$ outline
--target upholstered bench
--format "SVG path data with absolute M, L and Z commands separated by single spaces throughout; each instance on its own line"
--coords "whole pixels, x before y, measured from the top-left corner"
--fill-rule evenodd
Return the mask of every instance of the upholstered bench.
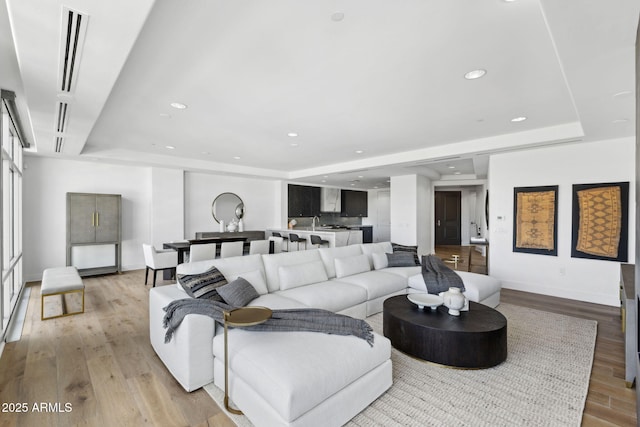
M 231 402 L 241 410 L 255 426 L 298 426 L 302 427 L 342 425 L 363 410 L 392 385 L 392 364 L 390 358 L 390 340 L 376 333 L 373 348 L 365 340 L 351 336 L 342 336 L 311 332 L 261 332 L 232 329 L 229 333 L 229 393 Z M 217 334 L 213 342 L 215 384 L 224 391 L 224 334 Z
M 84 313 L 84 285 L 75 267 L 59 267 L 46 269 L 43 273 L 41 285 L 41 320 L 45 320 L 70 315 Z M 62 311 L 60 315 L 44 317 L 45 297 L 51 297 L 54 296 L 60 296 Z M 80 293 L 82 298 L 82 305 L 80 311 L 68 312 L 65 299 L 65 294 Z
M 497 307 L 500 302 L 501 281 L 489 276 L 475 273 L 460 271 L 455 271 L 462 279 L 466 289 L 464 293 L 467 298 L 471 301 L 483 304 L 493 308 Z M 418 292 L 427 292 L 427 290 L 422 274 L 417 274 L 412 276 L 408 279 L 409 293 Z

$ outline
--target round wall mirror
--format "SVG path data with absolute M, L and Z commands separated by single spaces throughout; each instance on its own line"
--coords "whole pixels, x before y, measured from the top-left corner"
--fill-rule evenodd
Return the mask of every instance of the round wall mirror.
M 244 214 L 244 203 L 240 197 L 233 193 L 225 192 L 216 197 L 212 204 L 212 214 L 216 222 L 224 221 L 227 225 L 229 223 L 234 219 L 242 219 Z

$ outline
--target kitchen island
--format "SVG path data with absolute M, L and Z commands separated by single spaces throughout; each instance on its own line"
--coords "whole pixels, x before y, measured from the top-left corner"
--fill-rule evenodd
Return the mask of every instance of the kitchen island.
M 267 229 L 265 234 L 270 237 L 273 232 L 278 232 L 283 236 L 288 237 L 289 233 L 295 233 L 301 238 L 307 240 L 307 248 L 312 248 L 310 240 L 310 235 L 316 235 L 320 236 L 322 240 L 328 241 L 329 247 L 338 247 L 356 244 L 360 244 L 363 242 L 361 230 L 339 229 L 335 229 L 327 227 L 300 227 L 301 228 L 285 229 Z M 289 250 L 295 250 L 296 245 L 292 245 Z

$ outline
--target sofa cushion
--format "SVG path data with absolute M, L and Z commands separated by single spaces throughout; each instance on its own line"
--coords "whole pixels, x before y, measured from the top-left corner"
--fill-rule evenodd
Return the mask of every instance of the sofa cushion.
M 368 256 L 370 260 L 370 264 L 374 269 L 373 258 L 373 254 L 376 253 L 380 254 L 389 253 L 393 252 L 392 246 L 390 242 L 378 242 L 374 243 L 369 243 L 360 245 L 362 252 Z
M 351 336 L 343 336 L 312 332 L 257 332 L 236 328 L 228 332 L 229 366 L 231 382 L 236 378 L 242 378 L 285 422 L 291 423 L 364 375 L 387 361 L 390 357 L 390 343 L 388 339 L 375 333 L 373 348 L 364 340 Z M 213 341 L 213 355 L 220 361 L 224 361 L 224 336 L 216 336 Z
M 418 265 L 416 261 L 415 254 L 408 252 L 401 251 L 397 252 L 386 254 L 387 260 L 387 267 L 408 267 Z
M 407 280 L 411 277 L 417 274 L 421 274 L 421 266 L 413 266 L 409 267 L 397 267 L 385 268 L 380 271 L 400 276 Z
M 341 258 L 346 258 L 362 254 L 361 245 L 351 245 L 347 246 L 330 248 L 320 248 L 319 252 L 326 269 L 328 277 L 331 279 L 336 277 L 335 260 Z
M 227 277 L 227 280 L 231 281 L 235 280 L 240 277 L 244 279 L 250 283 L 260 295 L 268 294 L 268 290 L 264 276 L 263 270 L 255 270 L 249 272 L 241 273 Z
M 211 267 L 210 269 L 202 273 L 189 275 L 177 275 L 177 281 L 183 288 L 187 294 L 193 298 L 199 299 L 199 298 L 223 301 L 216 289 L 228 283 L 223 274 L 216 267 Z
M 347 283 L 361 287 L 367 291 L 367 300 L 371 300 L 383 296 L 391 294 L 406 288 L 407 284 L 407 279 L 401 276 L 381 271 L 371 271 L 363 273 L 357 274 L 337 279 L 341 282 Z
M 279 267 L 300 264 L 318 260 L 321 261 L 321 258 L 318 249 L 310 249 L 308 250 L 304 250 L 292 252 L 287 252 L 276 254 L 267 254 L 261 255 L 262 259 L 269 292 L 274 292 L 280 290 Z
M 365 302 L 367 298 L 366 290 L 359 286 L 354 285 L 335 280 L 311 284 L 306 286 L 280 291 L 276 294 L 301 302 L 310 307 L 323 309 L 335 312 L 339 312 L 345 309 Z
M 377 270 L 383 269 L 388 267 L 388 262 L 387 253 L 377 253 L 377 252 L 371 254 L 371 258 L 373 263 L 373 267 L 376 271 Z
M 261 295 L 255 299 L 250 302 L 247 306 L 258 306 L 267 307 L 273 309 L 287 309 L 308 308 L 308 306 L 300 302 L 275 293 L 267 293 L 269 294 Z
M 248 281 L 241 277 L 225 285 L 221 286 L 216 289 L 221 298 L 229 305 L 233 307 L 243 307 L 253 300 L 260 296 L 256 290 Z
M 401 244 L 392 243 L 393 253 L 400 252 L 407 252 L 413 254 L 415 262 L 415 265 L 420 265 L 420 260 L 418 256 L 418 247 L 416 246 L 400 245 Z
M 367 255 L 362 254 L 343 258 L 334 258 L 335 265 L 336 277 L 339 278 L 365 272 L 371 270 L 369 262 Z
M 278 270 L 281 290 L 285 290 L 307 285 L 328 280 L 327 274 L 325 270 L 324 265 L 321 260 L 317 260 L 306 263 L 286 266 L 280 266 Z

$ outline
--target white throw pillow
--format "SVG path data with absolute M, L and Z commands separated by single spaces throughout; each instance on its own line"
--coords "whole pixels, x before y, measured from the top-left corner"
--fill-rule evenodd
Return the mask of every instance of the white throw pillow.
M 388 262 L 387 253 L 372 253 L 373 265 L 375 270 L 378 270 L 383 269 L 388 267 Z
M 363 254 L 354 256 L 342 258 L 336 258 L 335 261 L 336 277 L 339 278 L 348 276 L 364 272 L 370 271 L 371 269 L 367 255 Z
M 299 264 L 287 266 L 279 266 L 278 271 L 280 282 L 280 290 L 286 290 L 310 284 L 327 281 L 328 277 L 322 261 L 320 260 Z
M 256 270 L 248 272 L 241 273 L 233 277 L 229 277 L 230 281 L 234 281 L 239 277 L 241 277 L 250 283 L 256 290 L 258 294 L 263 295 L 268 293 L 268 289 L 264 275 L 261 270 Z

